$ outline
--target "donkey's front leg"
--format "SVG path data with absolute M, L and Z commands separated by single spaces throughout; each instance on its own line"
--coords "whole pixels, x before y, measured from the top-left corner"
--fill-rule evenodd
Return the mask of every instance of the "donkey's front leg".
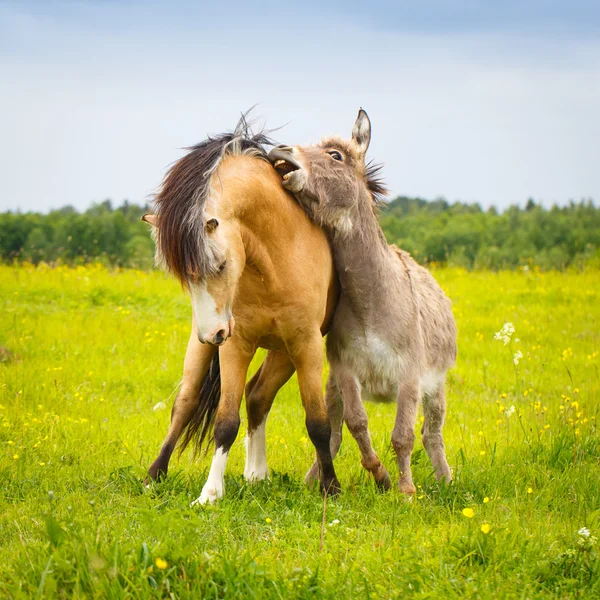
M 213 503 L 224 495 L 224 474 L 230 449 L 237 436 L 240 423 L 239 412 L 247 371 L 253 355 L 239 338 L 233 338 L 219 349 L 221 380 L 221 396 L 215 418 L 214 429 L 215 452 L 207 480 L 198 499 L 194 501 L 191 505 Z
M 332 368 L 343 399 L 343 416 L 349 430 L 357 442 L 361 455 L 361 461 L 364 468 L 372 474 L 378 487 L 383 490 L 388 490 L 391 486 L 389 474 L 376 453 L 373 447 L 368 426 L 368 416 L 362 400 L 360 381 L 346 366 L 338 364 L 332 364 Z
M 246 407 L 248 422 L 248 432 L 246 442 L 246 459 L 244 476 L 247 481 L 257 481 L 265 479 L 268 475 L 266 455 L 266 420 L 277 392 L 288 380 L 294 372 L 294 367 L 287 354 L 281 351 L 270 351 L 260 368 L 246 386 Z
M 335 495 L 340 492 L 341 488 L 334 469 L 330 447 L 331 427 L 323 399 L 322 384 L 323 354 L 323 343 L 320 331 L 317 330 L 311 338 L 298 340 L 293 353 L 292 358 L 297 371 L 300 392 L 306 415 L 306 425 L 309 436 L 316 450 L 318 464 L 321 477 L 321 489 L 324 494 Z
M 410 378 L 400 384 L 397 399 L 397 412 L 395 424 L 392 434 L 392 444 L 395 449 L 400 476 L 399 485 L 400 491 L 406 494 L 413 495 L 416 491 L 412 478 L 411 467 L 411 454 L 413 449 L 415 437 L 414 433 L 420 389 L 418 378 Z
M 171 414 L 171 423 L 159 454 L 148 470 L 149 479 L 157 479 L 167 474 L 170 458 L 183 431 L 187 426 L 198 406 L 199 400 L 199 392 L 202 381 L 208 370 L 213 357 L 216 351 L 215 347 L 203 345 L 199 342 L 194 323 L 192 329 L 184 361 L 183 376 L 180 391 L 175 399 Z

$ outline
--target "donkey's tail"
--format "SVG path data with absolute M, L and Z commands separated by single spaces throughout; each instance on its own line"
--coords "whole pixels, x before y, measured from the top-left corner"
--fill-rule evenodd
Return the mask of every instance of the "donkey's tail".
M 204 445 L 204 452 L 207 453 L 210 446 L 214 439 L 212 433 L 214 420 L 219 403 L 221 391 L 219 352 L 217 351 L 214 356 L 207 373 L 202 381 L 199 393 L 199 402 L 197 408 L 184 432 L 183 440 L 180 445 L 180 454 L 193 440 L 195 452 L 201 454 Z

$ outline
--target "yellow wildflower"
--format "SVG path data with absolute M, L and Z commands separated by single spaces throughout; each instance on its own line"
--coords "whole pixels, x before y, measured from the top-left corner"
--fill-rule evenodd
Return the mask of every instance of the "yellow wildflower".
M 487 534 L 490 532 L 491 528 L 491 526 L 487 523 L 483 523 L 480 528 L 482 532 L 482 533 Z
M 167 561 L 162 558 L 158 557 L 157 557 L 155 561 L 155 564 L 158 569 L 162 570 L 167 569 L 168 565 Z
M 473 518 L 475 514 L 475 512 L 473 508 L 467 507 L 469 508 L 464 508 L 462 511 L 463 516 L 467 517 L 468 518 Z

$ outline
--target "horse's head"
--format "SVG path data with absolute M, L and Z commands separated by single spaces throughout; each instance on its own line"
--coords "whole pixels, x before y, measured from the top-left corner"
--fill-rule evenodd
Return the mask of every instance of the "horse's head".
M 275 168 L 283 176 L 283 186 L 292 193 L 304 208 L 310 218 L 327 229 L 343 234 L 348 232 L 353 226 L 353 213 L 366 204 L 371 206 L 373 202 L 386 193 L 382 183 L 378 177 L 379 167 L 367 165 L 365 159 L 371 136 L 371 124 L 366 112 L 360 109 L 349 141 L 338 137 L 326 138 L 316 145 L 308 146 L 278 146 L 269 153 L 269 157 Z
M 175 238 L 176 248 L 159 247 L 159 262 L 167 263 L 170 270 L 175 272 L 190 293 L 199 342 L 220 346 L 233 334 L 234 324 L 232 313 L 232 306 L 239 278 L 243 269 L 243 261 L 239 257 L 239 248 L 229 240 L 227 224 L 219 221 L 216 217 L 203 216 L 201 228 L 194 229 L 196 235 L 201 238 L 194 246 L 193 251 L 202 255 L 203 259 L 200 263 L 173 262 L 180 261 L 179 252 L 184 256 L 187 251 L 183 237 Z M 161 219 L 155 215 L 144 215 L 143 219 L 155 228 L 155 237 L 160 239 Z

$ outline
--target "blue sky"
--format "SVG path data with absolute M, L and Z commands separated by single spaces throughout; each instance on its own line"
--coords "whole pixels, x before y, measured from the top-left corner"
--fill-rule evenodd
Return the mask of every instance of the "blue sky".
M 257 103 L 256 113 L 270 128 L 288 124 L 274 135 L 287 143 L 308 143 L 330 133 L 349 134 L 359 105 L 367 110 L 374 126 L 370 157 L 385 163 L 385 176 L 393 193 L 479 202 L 485 206 L 524 203 L 530 195 L 548 205 L 586 197 L 600 198 L 597 142 L 600 137 L 600 3 L 541 1 L 502 2 L 425 0 L 420 2 L 214 2 L 0 2 L 0 209 L 45 210 L 71 203 L 81 209 L 106 198 L 144 202 L 157 186 L 167 166 L 182 154 L 180 149 L 214 133 L 233 128 L 240 112 Z

